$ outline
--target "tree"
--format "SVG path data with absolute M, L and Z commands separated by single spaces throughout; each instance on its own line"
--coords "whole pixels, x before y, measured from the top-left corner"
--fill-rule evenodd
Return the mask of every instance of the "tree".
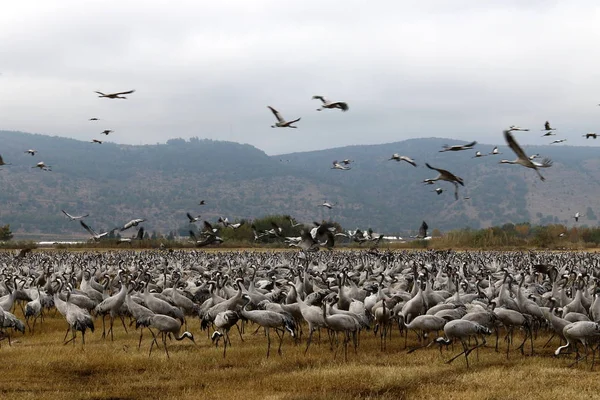
M 10 226 L 8 223 L 7 225 L 0 227 L 0 241 L 8 241 L 12 239 L 13 237 L 13 235 L 11 231 L 10 230 Z

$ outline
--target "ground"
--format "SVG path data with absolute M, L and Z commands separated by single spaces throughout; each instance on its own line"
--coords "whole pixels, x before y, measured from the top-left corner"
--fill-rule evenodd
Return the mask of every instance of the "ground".
M 0 342 L 0 398 L 5 399 L 218 399 L 242 398 L 247 399 L 470 399 L 596 399 L 600 390 L 599 372 L 590 370 L 590 361 L 570 368 L 574 355 L 552 357 L 558 342 L 555 338 L 549 347 L 542 348 L 548 337 L 540 336 L 535 343 L 535 356 L 522 356 L 517 349 L 511 351 L 508 361 L 504 352 L 495 352 L 493 346 L 480 349 L 478 360 L 475 351 L 470 356 L 470 368 L 466 367 L 464 357 L 457 358 L 451 365 L 444 362 L 459 352 L 460 345 L 450 347 L 441 354 L 436 345 L 407 354 L 403 340 L 395 329 L 386 350 L 381 352 L 379 339 L 371 332 L 362 332 L 357 355 L 349 351 L 347 363 L 340 351 L 335 359 L 324 332 L 320 344 L 313 345 L 304 357 L 304 340 L 297 346 L 287 334 L 284 340 L 282 356 L 277 355 L 276 346 L 272 349 L 270 358 L 266 358 L 266 339 L 262 331 L 254 335 L 255 327 L 246 327 L 243 344 L 234 328 L 231 333 L 232 346 L 228 349 L 227 358 L 223 359 L 221 346 L 215 350 L 205 332 L 200 331 L 198 319 L 190 321 L 189 329 L 194 333 L 197 346 L 190 341 L 168 341 L 170 360 L 166 356 L 164 350 L 155 348 L 149 358 L 150 334 L 145 332 L 141 349 L 137 348 L 139 331 L 125 332 L 122 325 L 115 326 L 115 341 L 101 339 L 102 323 L 96 319 L 96 331 L 87 335 L 84 347 L 78 337 L 76 344 L 62 344 L 67 322 L 59 315 L 47 317 L 43 325 L 37 326 L 34 334 L 13 334 L 12 347 L 5 341 Z M 416 336 L 409 333 L 408 347 L 417 345 Z

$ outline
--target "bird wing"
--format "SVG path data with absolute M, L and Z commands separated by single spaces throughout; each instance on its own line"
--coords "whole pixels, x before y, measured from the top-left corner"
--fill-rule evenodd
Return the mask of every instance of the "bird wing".
M 417 166 L 415 162 L 415 161 L 410 158 L 406 156 L 401 156 L 400 159 L 407 162 L 415 167 Z
M 81 226 L 85 229 L 94 237 L 98 236 L 97 235 L 95 231 L 90 227 L 82 221 L 80 221 Z
M 504 133 L 505 140 L 506 140 L 508 145 L 513 151 L 517 156 L 519 158 L 525 160 L 529 159 L 529 157 L 527 156 L 519 145 L 515 140 L 512 134 L 507 130 L 505 130 Z
M 206 231 L 211 234 L 213 234 L 213 228 L 211 224 L 207 221 L 205 220 L 203 221 L 204 227 L 204 231 Z
M 144 236 L 144 229 L 143 227 L 139 227 L 141 228 L 139 229 L 137 234 L 136 237 L 137 240 L 142 240 Z
M 197 241 L 197 238 L 195 234 L 191 229 L 189 232 L 190 237 L 195 241 Z
M 111 94 L 111 96 L 115 96 L 120 95 L 130 94 L 135 92 L 135 90 L 129 90 L 131 91 L 120 92 Z
M 424 221 L 423 221 L 419 229 L 419 236 L 421 236 L 426 237 L 428 228 L 429 228 L 426 222 Z
M 318 99 L 322 101 L 324 103 L 322 104 L 327 104 L 328 102 L 325 98 L 325 97 L 317 95 L 315 95 L 311 98 L 314 99 Z
M 330 104 L 332 106 L 334 106 L 341 109 L 343 111 L 348 111 L 349 108 L 347 103 L 345 102 L 335 102 Z
M 477 141 L 474 141 L 470 143 L 462 146 L 463 147 L 470 148 L 476 145 L 477 143 Z
M 62 212 L 63 213 L 69 218 L 72 220 L 73 220 L 76 218 L 70 215 L 70 214 L 63 210 L 61 210 Z
M 550 130 L 551 128 L 550 129 L 550 125 L 549 121 L 546 121 L 545 124 L 545 130 Z
M 102 96 L 106 96 L 107 95 L 99 91 L 95 91 L 94 93 L 96 93 Z
M 190 222 L 194 222 L 194 218 L 192 216 L 188 211 L 186 214 Z
M 285 122 L 285 121 L 277 110 L 270 106 L 267 106 L 272 112 L 275 116 L 278 121 L 281 122 Z

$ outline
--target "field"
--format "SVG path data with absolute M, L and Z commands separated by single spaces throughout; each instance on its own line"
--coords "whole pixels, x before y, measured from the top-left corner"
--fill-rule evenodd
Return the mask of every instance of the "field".
M 136 349 L 140 332 L 130 330 L 127 335 L 121 325 L 116 325 L 114 342 L 101 339 L 101 321 L 96 319 L 96 332 L 88 335 L 83 349 L 79 337 L 76 344 L 62 345 L 66 324 L 61 315 L 47 317 L 42 327 L 33 334 L 14 334 L 12 346 L 3 340 L 0 352 L 0 399 L 196 399 L 200 398 L 289 399 L 373 399 L 515 399 L 520 398 L 567 399 L 585 399 L 598 398 L 600 383 L 597 371 L 590 371 L 590 362 L 570 368 L 574 355 L 553 357 L 552 353 L 558 344 L 556 338 L 548 348 L 542 348 L 548 337 L 538 337 L 535 343 L 535 356 L 523 356 L 513 349 L 508 360 L 503 352 L 496 353 L 493 348 L 494 337 L 489 338 L 488 347 L 480 349 L 478 361 L 474 351 L 470 357 L 471 366 L 467 369 L 462 356 L 449 365 L 444 362 L 459 352 L 460 345 L 451 346 L 440 355 L 437 346 L 407 354 L 396 327 L 384 353 L 379 349 L 379 339 L 371 332 L 362 332 L 357 355 L 350 351 L 346 363 L 340 351 L 335 361 L 324 332 L 319 345 L 311 346 L 307 355 L 303 355 L 304 341 L 297 347 L 287 334 L 284 340 L 282 356 L 277 355 L 275 344 L 270 357 L 266 358 L 266 339 L 261 331 L 253 336 L 254 327 L 247 327 L 242 344 L 235 328 L 231 332 L 232 347 L 228 348 L 227 358 L 223 360 L 221 347 L 215 350 L 205 332 L 200 332 L 198 320 L 191 321 L 189 328 L 194 333 L 197 346 L 190 341 L 169 341 L 170 360 L 161 347 L 149 357 L 150 335 L 145 331 L 141 349 Z M 409 347 L 418 344 L 412 331 L 409 336 Z M 515 342 L 523 335 L 518 333 Z

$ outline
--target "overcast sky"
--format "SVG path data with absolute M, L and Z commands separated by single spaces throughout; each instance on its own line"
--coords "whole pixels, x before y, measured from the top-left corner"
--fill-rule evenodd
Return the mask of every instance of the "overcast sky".
M 116 131 L 107 138 L 118 143 L 151 144 L 177 137 L 198 137 L 249 143 L 271 154 L 362 144 L 378 144 L 419 137 L 443 137 L 503 144 L 502 129 L 512 124 L 528 127 L 534 132 L 519 134 L 521 143 L 544 144 L 552 140 L 540 138 L 544 121 L 549 120 L 570 145 L 594 145 L 580 136 L 587 132 L 600 132 L 600 23 L 600 4 L 596 1 L 467 1 L 249 0 L 197 1 L 30 0 L 3 4 L 0 19 L 0 130 L 15 130 L 91 140 L 106 128 Z M 315 111 L 320 102 L 310 99 L 316 94 L 348 102 L 350 109 L 346 114 L 338 110 Z M 275 119 L 266 106 L 277 107 L 286 119 L 302 118 L 297 129 L 270 128 Z M 128 100 L 99 99 L 93 91 L 113 92 L 136 89 Z M 92 117 L 102 119 L 98 122 L 87 121 Z

